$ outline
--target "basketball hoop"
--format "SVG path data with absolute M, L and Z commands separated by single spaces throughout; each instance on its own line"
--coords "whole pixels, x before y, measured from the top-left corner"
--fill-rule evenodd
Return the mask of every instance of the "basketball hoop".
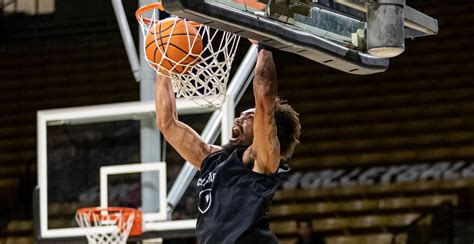
M 170 18 L 160 21 L 158 11 L 164 10 L 160 1 L 142 7 L 136 11 L 136 17 L 141 27 L 145 43 L 146 59 L 154 70 L 161 75 L 167 76 L 171 79 L 174 91 L 177 97 L 183 97 L 195 101 L 198 105 L 220 107 L 225 100 L 226 91 L 231 67 L 239 41 L 240 37 L 231 33 L 211 28 L 202 24 L 179 18 Z M 148 17 L 144 17 L 145 12 Z
M 91 208 L 81 208 L 76 211 L 76 221 L 80 227 L 86 230 L 86 236 L 89 244 L 126 244 L 129 235 L 134 236 L 141 235 L 141 211 L 132 208 L 112 207 L 103 208 L 97 207 L 93 207 Z

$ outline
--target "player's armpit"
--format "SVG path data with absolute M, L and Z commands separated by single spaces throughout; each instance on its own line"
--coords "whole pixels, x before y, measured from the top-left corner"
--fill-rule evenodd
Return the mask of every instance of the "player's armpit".
M 220 150 L 220 147 L 208 144 L 203 141 L 199 134 L 196 133 L 192 128 L 185 124 L 181 122 L 176 120 L 174 123 L 170 124 L 164 128 L 160 129 L 168 143 L 186 160 L 192 164 L 197 168 L 200 169 L 201 164 L 205 157 L 214 152 Z

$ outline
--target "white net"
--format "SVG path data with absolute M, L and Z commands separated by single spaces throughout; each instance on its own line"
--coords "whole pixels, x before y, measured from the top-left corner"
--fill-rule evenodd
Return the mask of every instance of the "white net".
M 117 209 L 109 208 L 111 209 L 103 208 L 104 209 L 96 208 L 89 208 L 85 209 L 79 209 L 76 214 L 76 221 L 80 226 L 86 230 L 86 236 L 89 244 L 126 244 L 127 240 L 135 218 L 135 212 L 133 209 L 123 208 Z
M 177 97 L 183 97 L 194 101 L 203 106 L 221 106 L 224 101 L 232 63 L 239 43 L 240 37 L 231 33 L 211 28 L 202 24 L 175 17 L 162 20 L 158 20 L 158 7 L 146 9 L 148 18 L 144 18 L 140 9 L 137 13 L 137 19 L 140 24 L 145 42 L 144 48 L 146 58 L 150 65 L 157 73 L 167 76 L 172 80 L 173 88 Z

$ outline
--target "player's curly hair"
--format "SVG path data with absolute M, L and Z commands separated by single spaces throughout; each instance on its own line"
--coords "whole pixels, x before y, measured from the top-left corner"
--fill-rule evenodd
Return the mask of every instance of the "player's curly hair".
M 299 139 L 301 132 L 301 127 L 299 119 L 299 114 L 284 100 L 277 98 L 275 101 L 275 108 L 274 112 L 277 129 L 277 135 L 280 145 L 280 156 L 282 161 L 286 161 L 293 155 L 295 147 L 300 142 Z

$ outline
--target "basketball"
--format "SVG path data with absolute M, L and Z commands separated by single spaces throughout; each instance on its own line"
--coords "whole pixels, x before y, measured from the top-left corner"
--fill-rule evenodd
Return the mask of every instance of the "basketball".
M 183 73 L 189 70 L 189 68 L 197 63 L 199 59 L 199 55 L 203 49 L 203 44 L 197 29 L 190 23 L 178 18 L 168 18 L 158 22 L 152 27 L 147 35 L 145 51 L 147 59 L 153 63 L 151 65 L 155 66 L 160 66 L 165 69 L 177 73 Z

